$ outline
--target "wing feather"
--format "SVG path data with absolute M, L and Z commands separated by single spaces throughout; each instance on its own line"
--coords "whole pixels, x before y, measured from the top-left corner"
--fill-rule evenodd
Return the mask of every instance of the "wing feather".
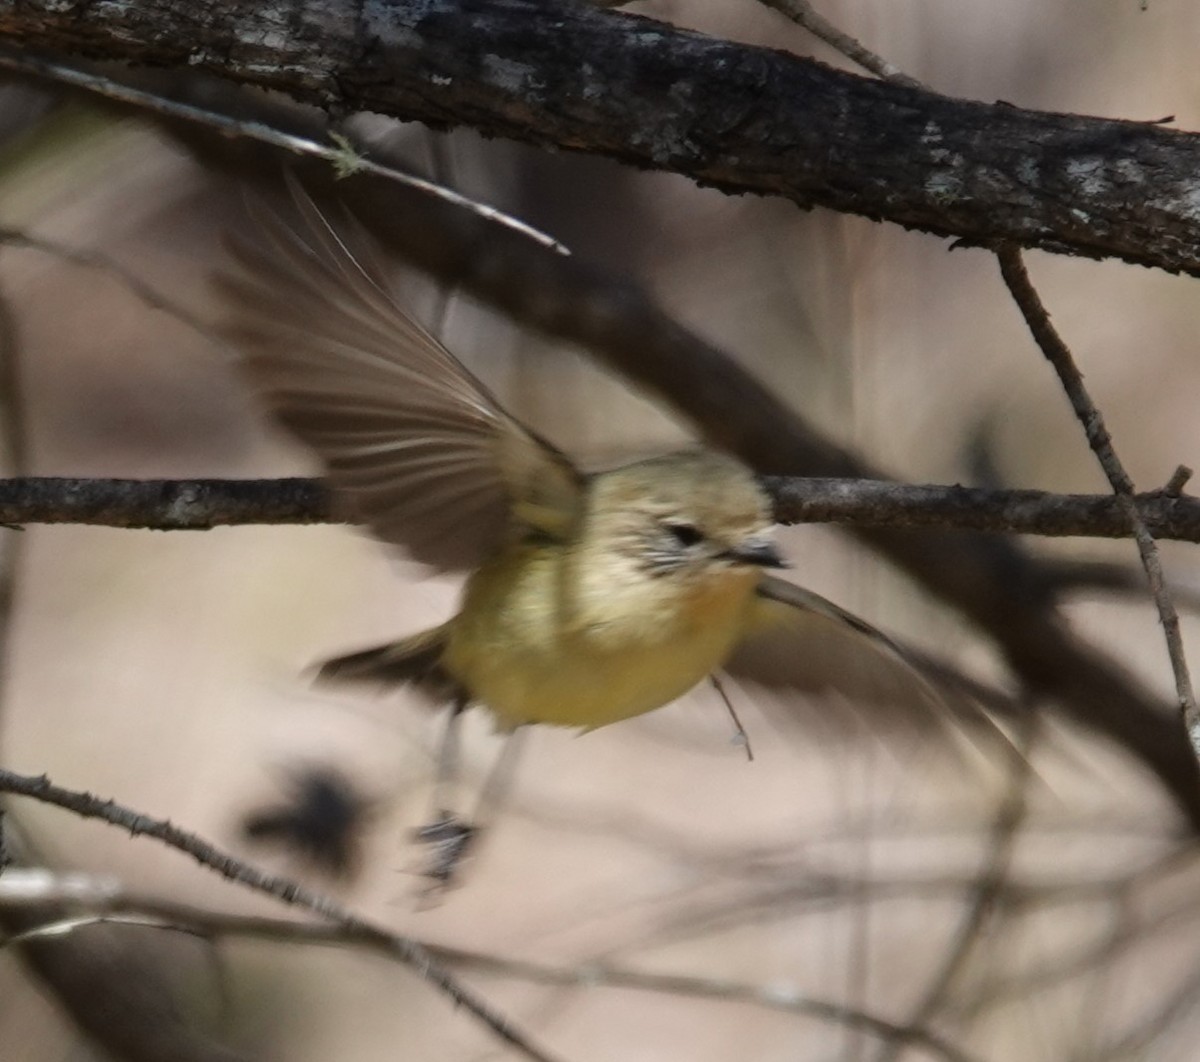
M 724 670 L 739 683 L 765 689 L 783 712 L 794 713 L 795 693 L 838 694 L 854 712 L 839 719 L 822 712 L 821 725 L 830 731 L 845 731 L 848 724 L 859 733 L 870 732 L 946 730 L 952 722 L 978 724 L 988 734 L 998 733 L 978 694 L 986 688 L 969 680 L 957 681 L 943 666 L 935 673 L 920 656 L 859 617 L 815 593 L 778 578 L 766 577 L 761 581 L 752 630 L 727 661 Z M 1011 699 L 999 691 L 988 691 L 998 704 Z
M 238 271 L 215 278 L 230 311 L 225 332 L 242 355 L 242 365 L 267 406 L 281 424 L 318 453 L 349 514 L 367 522 L 379 538 L 404 548 L 413 558 L 441 569 L 473 568 L 532 519 L 542 533 L 564 534 L 579 513 L 583 477 L 560 452 L 509 416 L 487 390 L 447 349 L 403 310 L 392 295 L 373 243 L 361 231 L 339 232 L 302 191 L 293 189 L 303 231 L 271 215 L 261 218 L 262 239 L 254 247 L 238 241 L 231 247 Z

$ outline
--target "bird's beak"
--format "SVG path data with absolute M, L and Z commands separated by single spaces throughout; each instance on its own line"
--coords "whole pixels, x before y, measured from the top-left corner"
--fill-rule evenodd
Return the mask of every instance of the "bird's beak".
M 751 538 L 728 550 L 722 555 L 726 558 L 744 564 L 768 568 L 785 568 L 789 566 L 780 554 L 776 545 L 773 541 L 763 538 Z

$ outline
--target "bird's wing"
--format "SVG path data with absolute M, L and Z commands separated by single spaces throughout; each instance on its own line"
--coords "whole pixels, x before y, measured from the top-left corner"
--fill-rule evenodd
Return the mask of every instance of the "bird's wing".
M 977 697 L 939 672 L 932 672 L 918 654 L 902 646 L 865 621 L 819 595 L 775 577 L 762 578 L 749 631 L 723 668 L 736 681 L 776 692 L 838 693 L 848 704 L 865 710 L 882 709 L 869 714 L 869 728 L 877 729 L 880 718 L 895 726 L 942 727 L 952 719 L 979 721 L 992 731 Z M 836 731 L 852 719 L 823 717 L 822 725 Z
M 580 508 L 583 478 L 564 455 L 509 416 L 487 390 L 451 353 L 400 307 L 391 294 L 372 243 L 361 230 L 336 230 L 304 192 L 294 189 L 303 232 L 269 216 L 262 218 L 263 239 L 256 247 L 237 241 L 231 250 L 240 269 L 214 279 L 230 310 L 224 332 L 242 357 L 243 368 L 277 420 L 320 455 L 333 485 L 354 517 L 367 523 L 379 538 L 403 548 L 416 560 L 450 571 L 477 566 L 507 535 L 526 527 L 556 537 L 567 533 Z

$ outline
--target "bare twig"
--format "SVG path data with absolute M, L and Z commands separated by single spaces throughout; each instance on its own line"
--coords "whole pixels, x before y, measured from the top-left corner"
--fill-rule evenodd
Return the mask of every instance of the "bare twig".
M 938 526 L 957 529 L 1018 534 L 1123 538 L 1131 536 L 1128 512 L 1120 501 L 1109 495 L 1056 494 L 1032 490 L 1011 490 L 943 485 L 900 484 L 881 480 L 814 478 L 770 476 L 762 480 L 775 502 L 775 516 L 781 523 L 836 522 L 861 527 L 917 528 Z M 1136 496 L 1141 519 L 1158 537 L 1200 542 L 1200 499 L 1175 497 L 1158 490 Z
M 205 339 L 220 346 L 224 345 L 223 340 L 200 319 L 162 293 L 136 273 L 101 251 L 77 247 L 33 235 L 22 230 L 0 227 L 0 244 L 35 250 L 74 264 L 109 274 L 151 309 L 165 313 Z
M 648 973 L 608 963 L 585 964 L 572 967 L 561 967 L 485 956 L 442 948 L 437 950 L 442 959 L 457 966 L 519 977 L 545 985 L 629 988 L 652 992 L 748 1003 L 817 1018 L 867 1032 L 890 1041 L 918 1046 L 950 1062 L 969 1062 L 971 1056 L 945 1038 L 924 1027 L 904 1025 L 852 1006 L 814 998 L 784 988 L 762 987 L 693 976 Z
M 183 830 L 169 822 L 152 818 L 92 794 L 58 787 L 45 776 L 25 776 L 0 768 L 0 792 L 29 797 L 67 810 L 84 817 L 98 819 L 128 830 L 132 836 L 143 835 L 153 838 L 194 858 L 198 863 L 243 886 L 307 910 L 341 927 L 348 937 L 366 943 L 396 958 L 450 999 L 453 1004 L 464 1007 L 502 1041 L 536 1062 L 549 1062 L 553 1058 L 480 997 L 457 982 L 418 941 L 391 932 L 351 913 L 339 904 L 284 877 L 268 874 L 234 857 L 196 835 Z
M 1197 706 L 1180 634 L 1178 616 L 1165 580 L 1155 541 L 1140 511 L 1133 483 L 1116 453 L 1101 414 L 1091 399 L 1069 349 L 1059 335 L 1027 273 L 1021 252 L 1016 246 L 1006 245 L 997 251 L 1002 275 L 1038 346 L 1054 368 L 1093 449 L 1111 485 L 1134 536 L 1160 618 L 1174 676 L 1180 711 L 1194 753 L 1200 759 L 1200 710 Z
M 301 478 L 257 480 L 148 480 L 36 477 L 0 479 L 0 523 L 15 525 L 57 523 L 164 530 L 203 530 L 218 526 L 253 524 L 308 524 L 347 521 L 320 480 Z M 996 533 L 1117 538 L 1130 537 L 1128 517 L 1119 500 L 1109 495 L 1069 495 L 1027 490 L 1001 490 L 944 485 L 913 485 L 871 480 L 771 476 L 762 481 L 775 501 L 775 519 L 786 524 L 830 522 L 865 528 L 943 527 Z M 1136 496 L 1143 521 L 1160 538 L 1200 543 L 1200 498 L 1171 497 L 1158 490 Z
M 900 69 L 870 50 L 826 19 L 815 10 L 809 0 L 761 0 L 765 5 L 777 10 L 828 44 L 838 52 L 861 67 L 892 83 L 919 89 L 927 89 L 923 83 L 903 73 Z
M 249 524 L 312 524 L 338 521 L 328 489 L 319 481 L 301 478 L 262 480 L 155 480 L 27 478 L 0 480 L 0 523 L 15 525 L 39 523 L 73 523 L 100 526 L 165 530 L 203 530 L 218 526 Z
M 319 158 L 331 164 L 340 175 L 356 172 L 372 173 L 442 199 L 511 229 L 543 246 L 565 255 L 571 253 L 564 245 L 534 227 L 499 210 L 471 199 L 446 187 L 374 162 L 362 156 L 343 140 L 335 146 L 330 146 L 253 121 L 245 121 L 192 105 L 171 100 L 115 81 L 109 78 L 24 54 L 0 54 L 0 68 L 35 76 L 88 91 L 118 102 L 132 105 L 162 116 L 199 124 L 229 137 L 242 137 L 266 143 L 294 154 Z
M 1169 479 L 1162 492 L 1169 496 L 1176 497 L 1181 495 L 1186 485 L 1194 474 L 1193 468 L 1183 465 L 1179 465 Z
M 117 881 L 78 874 L 58 875 L 42 870 L 20 871 L 0 880 L 0 905 L 40 907 L 51 903 L 71 912 L 28 932 L 44 935 L 70 932 L 89 924 L 124 924 L 155 927 L 206 937 L 239 936 L 290 943 L 369 947 L 396 958 L 394 950 L 380 947 L 379 938 L 350 931 L 342 922 L 316 923 L 218 912 L 127 891 Z M 611 987 L 746 1003 L 783 1012 L 807 1016 L 860 1029 L 887 1040 L 911 1044 L 951 1062 L 969 1062 L 969 1055 L 946 1039 L 919 1025 L 900 1025 L 869 1012 L 780 987 L 758 986 L 718 979 L 647 973 L 607 963 L 585 963 L 573 966 L 560 966 L 490 955 L 469 950 L 422 944 L 428 953 L 447 965 L 549 986 L 586 988 Z

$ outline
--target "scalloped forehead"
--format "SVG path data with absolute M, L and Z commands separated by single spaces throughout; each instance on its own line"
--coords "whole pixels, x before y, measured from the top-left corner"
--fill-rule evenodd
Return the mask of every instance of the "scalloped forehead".
M 703 522 L 718 521 L 760 526 L 772 523 L 769 500 L 748 468 L 732 457 L 712 452 L 687 451 L 644 460 L 607 473 L 604 493 L 608 502 L 665 515 L 674 515 Z

